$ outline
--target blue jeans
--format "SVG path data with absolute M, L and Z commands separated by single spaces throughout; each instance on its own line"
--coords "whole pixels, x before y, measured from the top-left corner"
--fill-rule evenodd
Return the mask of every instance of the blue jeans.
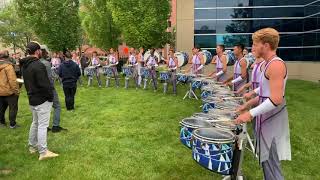
M 61 107 L 58 94 L 57 93 L 55 89 L 53 91 L 54 98 L 53 99 L 53 106 L 52 106 L 54 109 L 53 122 L 53 126 L 60 126 L 60 117 Z

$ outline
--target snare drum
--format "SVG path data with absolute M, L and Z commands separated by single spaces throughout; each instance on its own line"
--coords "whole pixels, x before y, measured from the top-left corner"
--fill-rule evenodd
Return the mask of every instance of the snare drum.
M 196 78 L 196 75 L 194 74 L 187 74 L 187 82 L 192 83 L 195 78 Z
M 127 76 L 125 77 L 128 77 L 132 76 L 133 73 L 132 66 L 123 66 L 122 69 L 123 73 Z
M 195 78 L 193 79 L 192 80 L 192 88 L 195 89 L 201 89 L 202 85 L 202 78 Z
M 160 80 L 165 80 L 163 81 L 169 80 L 170 76 L 169 77 L 169 72 L 167 71 L 161 71 L 160 74 Z
M 210 100 L 203 100 L 203 105 L 202 109 L 203 113 L 208 113 L 210 110 L 215 108 L 215 102 L 209 99 Z
M 148 68 L 142 67 L 141 70 L 143 79 L 144 78 L 149 78 L 150 76 L 150 70 Z
M 224 122 L 214 122 L 214 126 L 219 129 L 231 131 L 235 131 L 237 128 L 237 124 L 236 126 L 233 122 L 232 124 L 232 121 L 228 121 Z
M 232 132 L 216 128 L 200 128 L 193 131 L 192 140 L 192 154 L 193 158 L 197 163 L 206 168 L 214 172 L 224 175 L 229 175 L 231 174 L 233 154 L 234 144 L 235 140 L 235 136 Z
M 198 129 L 196 128 L 208 127 L 212 127 L 212 124 L 206 121 L 200 120 L 202 119 L 190 118 L 185 118 L 180 122 L 181 126 L 180 135 L 180 139 L 182 143 L 183 144 L 188 147 L 191 148 L 191 139 L 193 130 Z
M 214 92 L 213 88 L 208 86 L 205 86 L 201 88 L 202 91 L 201 96 L 202 100 L 204 100 L 212 96 L 213 96 Z
M 110 77 L 113 75 L 112 67 L 110 66 L 104 66 L 102 67 L 103 73 L 104 75 Z
M 86 68 L 85 69 L 85 73 L 88 75 L 86 76 L 93 77 L 94 76 L 96 69 L 94 66 L 90 66 Z
M 188 79 L 186 74 L 178 73 L 177 74 L 177 80 L 182 83 L 187 83 L 187 81 Z

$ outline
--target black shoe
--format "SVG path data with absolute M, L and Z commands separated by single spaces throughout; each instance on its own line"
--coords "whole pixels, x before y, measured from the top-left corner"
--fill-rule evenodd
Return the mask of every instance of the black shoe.
M 68 130 L 59 126 L 54 126 L 53 125 L 52 130 L 53 133 L 57 133 L 62 131 L 66 131 Z
M 51 131 L 52 129 L 48 127 L 47 130 L 47 131 Z
M 10 125 L 10 129 L 13 129 L 20 128 L 20 125 L 16 124 L 13 126 Z

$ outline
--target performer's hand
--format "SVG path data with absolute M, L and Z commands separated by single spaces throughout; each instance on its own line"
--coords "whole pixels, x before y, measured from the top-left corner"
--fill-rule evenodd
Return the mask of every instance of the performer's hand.
M 250 111 L 247 111 L 237 117 L 234 122 L 236 124 L 240 124 L 248 122 L 250 122 L 252 118 L 253 118 L 249 112 Z
M 248 101 L 249 100 L 251 99 L 253 95 L 252 92 L 248 92 L 250 93 L 245 93 L 243 96 L 244 99 Z
M 225 85 L 230 87 L 230 86 L 234 85 L 230 82 L 226 83 Z
M 217 77 L 216 74 L 214 74 L 210 77 L 215 78 Z
M 236 114 L 240 114 L 244 112 L 246 109 L 247 111 L 247 107 L 244 105 L 239 106 L 236 110 Z

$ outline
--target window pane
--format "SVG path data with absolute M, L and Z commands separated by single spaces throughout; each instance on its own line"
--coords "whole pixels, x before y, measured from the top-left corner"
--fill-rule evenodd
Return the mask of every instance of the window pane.
M 304 59 L 302 55 L 302 49 L 278 49 L 277 54 L 278 52 L 279 57 L 280 57 L 285 61 L 300 61 Z
M 315 3 L 305 7 L 305 16 L 308 16 L 313 14 L 318 13 L 320 12 L 320 2 L 317 2 Z
M 306 31 L 315 30 L 320 28 L 320 15 L 318 16 L 316 16 L 304 19 L 304 31 Z
M 313 46 L 320 45 L 320 30 L 319 32 L 313 33 L 311 33 L 303 34 L 303 45 L 306 46 Z
M 194 2 L 195 4 L 195 8 L 201 8 L 212 7 L 216 7 L 216 0 L 195 0 Z
M 201 47 L 202 48 L 209 48 L 216 47 L 216 36 L 211 36 L 207 35 L 209 36 L 195 36 L 195 45 L 197 45 Z
M 201 34 L 216 33 L 216 21 L 203 21 L 199 22 L 195 22 L 195 34 Z
M 303 35 L 301 34 L 288 34 L 290 35 L 286 34 L 282 34 L 284 35 L 280 35 L 280 40 L 279 47 L 296 47 L 303 46 Z

